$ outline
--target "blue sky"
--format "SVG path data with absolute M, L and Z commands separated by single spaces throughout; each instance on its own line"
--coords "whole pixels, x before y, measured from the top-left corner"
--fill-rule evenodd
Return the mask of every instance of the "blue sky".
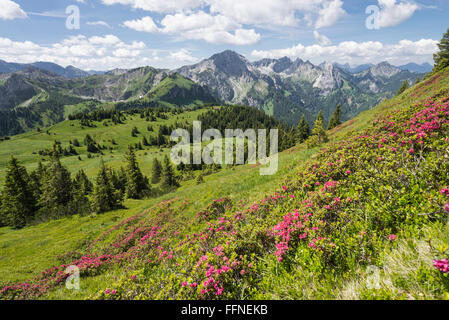
M 436 45 L 449 26 L 449 2 L 444 0 L 373 0 L 367 1 L 345 0 L 82 0 L 0 0 L 0 59 L 13 62 L 51 61 L 64 66 L 71 65 L 84 69 L 105 70 L 149 65 L 162 68 L 174 68 L 187 64 L 191 64 L 227 49 L 235 50 L 251 60 L 287 56 L 293 59 L 299 58 L 317 63 L 327 61 L 352 64 L 373 63 L 388 61 L 395 64 L 432 62 L 432 55 L 437 49 Z M 371 15 L 365 12 L 369 5 L 374 5 Z M 76 10 L 80 10 L 78 29 L 76 16 Z M 369 29 L 366 23 L 369 17 Z

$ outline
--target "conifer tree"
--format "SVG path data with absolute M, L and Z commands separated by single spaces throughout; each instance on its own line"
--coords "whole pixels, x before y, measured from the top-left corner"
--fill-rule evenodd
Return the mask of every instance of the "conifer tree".
M 16 229 L 23 228 L 29 220 L 33 218 L 36 206 L 36 201 L 30 183 L 30 179 L 26 170 L 25 167 L 20 165 L 17 159 L 11 156 L 6 174 L 4 187 L 1 198 L 0 219 L 3 224 L 8 225 Z
M 443 37 L 438 45 L 439 51 L 440 52 L 435 53 L 434 56 L 434 63 L 435 61 L 433 72 L 435 73 L 440 71 L 444 69 L 449 66 L 449 28 L 446 33 L 443 36 Z
M 162 182 L 162 186 L 163 188 L 174 187 L 179 187 L 179 185 L 176 179 L 173 167 L 167 155 L 164 159 L 164 164 L 162 172 L 162 178 L 161 176 Z
M 401 94 L 409 88 L 409 84 L 408 80 L 404 80 L 404 81 L 401 86 L 397 93 L 397 96 L 401 95 Z
M 162 170 L 162 166 L 160 162 L 156 157 L 153 162 L 152 173 L 151 183 L 156 184 L 160 182 L 161 178 Z
M 137 162 L 135 153 L 132 148 L 128 148 L 128 150 L 125 155 L 125 158 L 127 162 L 127 165 L 125 170 L 127 179 L 126 186 L 126 194 L 128 198 L 133 199 L 139 199 L 142 195 L 142 191 L 149 190 L 149 186 L 147 181 L 144 177 L 141 171 Z
M 31 172 L 29 176 L 30 176 L 31 182 L 30 180 L 31 185 L 36 201 L 41 197 L 42 193 L 42 184 L 44 175 L 46 170 L 41 161 L 40 162 L 39 160 L 37 169 Z
M 328 138 L 326 132 L 324 128 L 324 120 L 322 111 L 320 110 L 319 114 L 315 122 L 314 127 L 312 131 L 312 135 L 316 137 L 318 145 L 319 144 L 329 141 L 328 140 Z
M 49 165 L 46 169 L 42 181 L 43 188 L 41 196 L 39 200 L 39 205 L 44 213 L 51 215 L 61 216 L 64 212 L 64 210 L 72 200 L 72 182 L 70 172 L 63 166 L 58 157 L 53 157 Z
M 86 195 L 87 195 L 93 191 L 93 185 L 91 181 L 88 178 L 83 169 L 80 169 L 78 173 L 77 173 L 73 182 L 74 186 L 74 188 L 79 188 L 85 196 Z
M 298 130 L 297 128 L 299 143 L 300 143 L 304 142 L 310 135 L 310 129 L 309 125 L 305 119 L 305 116 L 303 115 L 298 125 Z
M 336 108 L 329 122 L 328 126 L 328 130 L 330 130 L 340 125 L 341 123 L 341 105 L 339 104 Z
M 102 158 L 100 166 L 100 170 L 97 176 L 93 194 L 93 209 L 99 213 L 106 212 L 119 207 L 122 203 L 123 197 L 120 191 L 114 189 L 109 172 L 104 163 Z

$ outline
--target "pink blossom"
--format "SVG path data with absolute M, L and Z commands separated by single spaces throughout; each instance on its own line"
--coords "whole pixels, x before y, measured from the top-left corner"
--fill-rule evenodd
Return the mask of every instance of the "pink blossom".
M 397 236 L 393 234 L 392 233 L 389 237 L 390 242 L 391 241 L 395 241 L 397 238 Z
M 445 195 L 449 197 L 449 189 L 448 188 L 444 188 L 439 192 L 443 195 Z

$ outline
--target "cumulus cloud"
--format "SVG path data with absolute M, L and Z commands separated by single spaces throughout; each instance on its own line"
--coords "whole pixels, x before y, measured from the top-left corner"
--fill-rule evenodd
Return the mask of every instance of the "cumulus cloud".
M 242 29 L 241 25 L 222 15 L 211 15 L 202 11 L 189 14 L 179 13 L 165 16 L 160 23 L 161 27 L 157 27 L 151 17 L 146 17 L 137 20 L 125 21 L 124 26 L 138 31 L 142 31 L 152 33 L 161 33 L 175 36 L 181 39 L 199 40 L 203 40 L 210 43 L 221 44 L 246 45 L 257 43 L 260 39 L 260 35 L 256 33 L 254 29 Z
M 137 31 L 153 33 L 159 32 L 159 28 L 156 25 L 151 17 L 147 16 L 140 19 L 125 21 L 123 24 L 124 26 Z
M 379 13 L 379 19 L 378 23 L 380 28 L 396 26 L 412 17 L 415 12 L 420 8 L 416 3 L 408 1 L 384 0 L 378 0 L 379 5 L 381 9 Z
M 28 17 L 27 16 L 27 15 L 16 2 L 9 0 L 0 0 L 0 19 L 9 20 L 19 19 Z
M 424 63 L 432 61 L 432 56 L 438 49 L 437 45 L 439 41 L 430 39 L 422 39 L 417 41 L 403 40 L 393 44 L 384 44 L 380 42 L 371 41 L 367 42 L 360 42 L 350 41 L 342 42 L 337 45 L 316 45 L 306 46 L 299 44 L 290 48 L 264 51 L 253 50 L 252 56 L 259 59 L 266 58 L 278 58 L 286 56 L 293 59 L 300 58 L 304 60 L 309 60 L 315 63 L 319 63 L 323 61 L 329 61 L 341 63 L 359 64 L 368 63 L 378 63 L 383 61 L 387 61 L 393 64 L 400 65 L 410 62 Z
M 149 49 L 143 42 L 137 41 L 126 43 L 121 40 L 115 35 L 97 36 L 87 37 L 83 35 L 79 35 L 69 37 L 57 43 L 45 46 L 29 41 L 14 41 L 8 38 L 4 38 L 0 37 L 0 59 L 10 62 L 26 63 L 30 63 L 38 61 L 48 61 L 64 66 L 73 65 L 82 69 L 89 70 L 108 70 L 119 67 L 122 68 L 132 68 L 146 65 L 176 68 L 184 64 L 198 61 L 186 50 L 182 49 L 174 52 L 168 51 L 165 52 Z
M 315 28 L 317 29 L 334 25 L 338 20 L 346 14 L 345 10 L 342 7 L 344 3 L 340 0 L 334 0 L 329 2 L 324 3 L 323 7 L 319 11 L 319 16 L 315 24 Z
M 159 32 L 185 39 L 203 40 L 212 43 L 218 43 L 238 45 L 254 44 L 260 40 L 260 34 L 256 32 L 254 27 L 263 28 L 276 26 L 281 27 L 296 27 L 302 22 L 317 29 L 330 26 L 336 23 L 345 13 L 342 0 L 260 0 L 256 2 L 252 0 L 150 0 L 101 0 L 105 5 L 121 4 L 151 12 L 162 14 L 161 26 L 157 25 L 150 16 L 135 20 L 125 21 L 123 25 L 134 30 L 153 33 Z

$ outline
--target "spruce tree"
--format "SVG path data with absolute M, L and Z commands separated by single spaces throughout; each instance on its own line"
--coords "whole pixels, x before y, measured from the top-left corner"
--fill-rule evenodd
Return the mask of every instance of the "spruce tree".
M 160 182 L 161 178 L 162 170 L 162 166 L 160 162 L 156 157 L 153 162 L 152 173 L 151 183 L 156 184 Z
M 96 184 L 94 188 L 93 197 L 93 209 L 99 213 L 106 212 L 119 207 L 121 205 L 123 197 L 120 191 L 114 189 L 111 179 L 110 174 L 104 163 L 103 158 L 100 165 L 100 169 L 97 175 Z
M 4 188 L 1 195 L 0 219 L 2 223 L 17 229 L 22 228 L 26 225 L 27 222 L 33 218 L 36 207 L 36 200 L 30 184 L 30 179 L 26 170 L 25 167 L 20 165 L 17 159 L 11 156 L 6 173 Z
M 444 69 L 449 66 L 449 28 L 446 33 L 443 36 L 443 37 L 438 45 L 439 51 L 438 53 L 434 54 L 434 63 L 435 61 L 433 72 L 435 73 L 440 71 Z
M 330 130 L 340 125 L 341 123 L 341 105 L 339 104 L 336 108 L 329 122 L 328 126 L 328 130 Z
M 309 125 L 306 120 L 304 115 L 303 115 L 298 125 L 298 138 L 300 143 L 304 142 L 310 135 L 310 129 Z
M 397 96 L 401 95 L 401 94 L 409 88 L 409 84 L 408 80 L 404 80 L 404 81 L 401 86 L 397 93 Z
M 167 155 L 164 159 L 164 164 L 162 172 L 162 187 L 164 188 L 175 187 L 179 187 L 179 185 L 176 179 L 173 167 Z
M 128 148 L 128 150 L 125 155 L 125 158 L 127 162 L 127 165 L 125 170 L 127 179 L 126 186 L 126 193 L 127 197 L 133 199 L 137 199 L 141 198 L 143 192 L 150 189 L 147 181 L 144 177 L 139 167 L 136 157 L 135 153 L 132 148 Z
M 328 140 L 328 138 L 326 132 L 324 128 L 324 120 L 322 111 L 320 111 L 315 123 L 312 131 L 312 135 L 316 137 L 318 145 L 319 144 L 329 141 Z
M 42 181 L 43 190 L 39 201 L 39 205 L 44 214 L 48 216 L 53 216 L 58 217 L 64 214 L 65 209 L 72 200 L 72 182 L 70 172 L 63 166 L 58 158 L 52 158 L 51 162 L 45 171 Z
M 88 178 L 83 169 L 80 169 L 78 173 L 77 173 L 73 182 L 74 187 L 75 189 L 75 187 L 80 189 L 84 195 L 87 195 L 93 191 L 93 185 L 91 181 Z

